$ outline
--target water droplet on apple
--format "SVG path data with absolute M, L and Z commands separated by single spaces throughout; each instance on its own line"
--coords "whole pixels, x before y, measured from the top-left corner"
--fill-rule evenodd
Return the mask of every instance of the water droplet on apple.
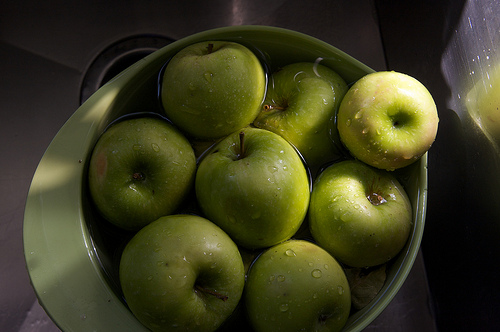
M 280 311 L 283 312 L 289 311 L 287 310 L 289 309 L 288 304 L 284 303 L 285 304 L 281 304 L 279 308 Z
M 156 152 L 159 152 L 160 150 L 160 146 L 159 148 L 158 144 L 154 143 L 151 144 L 153 150 Z
M 322 274 L 321 270 L 317 269 L 314 269 L 311 273 L 311 275 L 315 278 L 319 278 L 323 275 Z
M 134 144 L 133 146 L 133 150 L 138 151 L 143 147 L 139 144 Z
M 207 72 L 204 73 L 204 77 L 206 81 L 210 83 L 212 81 L 213 73 L 207 71 Z
M 357 111 L 354 117 L 356 119 L 360 119 L 362 116 L 362 110 L 358 110 L 360 111 Z
M 153 279 L 153 276 L 151 275 L 147 277 L 147 280 L 150 281 Z
M 308 265 L 311 267 L 314 265 L 313 262 L 309 262 Z
M 346 125 L 348 128 L 351 124 L 352 120 L 351 119 L 347 119 L 346 121 Z
M 130 189 L 134 191 L 137 192 L 137 189 L 135 183 L 131 183 L 129 186 L 129 190 Z
M 215 263 L 215 262 L 211 264 L 210 268 L 213 269 L 216 267 L 217 263 Z
M 189 90 L 193 91 L 196 90 L 196 87 L 194 83 L 192 82 L 190 82 L 188 86 Z
M 277 280 L 277 281 L 282 282 L 286 281 L 285 280 L 285 276 L 281 275 L 278 275 Z
M 268 170 L 272 173 L 274 173 L 278 171 L 278 168 L 275 166 L 268 166 Z
M 344 288 L 342 286 L 338 286 L 338 291 L 339 295 L 342 295 L 344 292 Z
M 328 264 L 325 264 L 324 266 L 325 270 L 328 270 L 329 268 Z
M 286 256 L 291 257 L 297 256 L 296 255 L 296 253 L 291 249 L 287 249 L 285 252 Z
M 314 293 L 312 297 L 314 298 L 312 299 L 314 299 L 318 298 L 318 294 L 316 293 Z
M 370 128 L 364 128 L 362 131 L 363 135 L 364 134 L 368 133 L 369 129 Z
M 273 275 L 272 274 L 269 278 L 270 283 L 271 282 L 275 280 L 275 276 Z

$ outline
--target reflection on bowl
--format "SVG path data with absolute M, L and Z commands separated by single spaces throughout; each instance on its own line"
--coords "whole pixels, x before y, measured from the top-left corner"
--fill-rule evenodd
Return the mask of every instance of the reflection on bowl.
M 102 221 L 92 208 L 86 192 L 86 169 L 90 153 L 99 136 L 110 123 L 121 116 L 139 111 L 158 112 L 157 80 L 159 72 L 166 61 L 182 48 L 198 41 L 218 39 L 235 41 L 261 51 L 272 69 L 298 61 L 318 61 L 338 72 L 350 84 L 373 70 L 334 47 L 307 35 L 279 28 L 258 26 L 237 26 L 211 30 L 196 34 L 168 45 L 134 64 L 98 90 L 80 107 L 61 129 L 48 148 L 39 165 L 32 181 L 25 210 L 24 227 L 24 244 L 27 266 L 32 283 L 41 304 L 49 315 L 62 330 L 82 331 L 97 330 L 141 331 L 146 329 L 139 323 L 128 309 L 122 298 L 117 275 L 117 266 L 121 250 L 131 234 L 117 229 Z M 410 271 L 418 251 L 423 233 L 427 195 L 427 154 L 414 164 L 395 173 L 404 184 L 413 206 L 413 229 L 410 238 L 402 252 L 388 266 L 386 282 L 376 298 L 367 306 L 351 315 L 345 327 L 346 331 L 361 330 L 377 317 L 394 297 Z

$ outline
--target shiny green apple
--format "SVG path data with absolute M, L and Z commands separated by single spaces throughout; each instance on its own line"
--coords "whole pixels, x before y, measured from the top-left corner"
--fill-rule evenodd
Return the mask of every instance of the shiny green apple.
M 120 261 L 119 272 L 120 281 L 126 302 L 132 312 L 145 326 L 154 331 L 200 331 L 207 332 L 214 331 L 233 313 L 239 302 L 243 292 L 245 276 L 243 262 L 237 247 L 227 234 L 207 219 L 193 215 L 170 215 L 157 220 L 140 230 L 125 247 Z
M 309 224 L 311 233 L 316 242 L 341 262 L 352 267 L 368 267 L 385 263 L 399 253 L 407 241 L 412 227 L 412 207 L 404 188 L 396 178 L 388 171 L 376 169 L 356 160 L 346 160 L 332 165 L 325 169 L 318 177 L 313 185 L 309 213 Z
M 340 331 L 346 323 L 349 316 L 351 305 L 350 289 L 345 273 L 337 261 L 326 251 L 315 244 L 304 240 L 290 240 L 270 248 L 258 257 L 250 269 L 247 279 L 244 297 L 248 315 L 251 324 L 257 332 L 300 331 Z
M 137 230 L 162 216 L 173 213 L 193 186 L 196 169 L 196 161 L 193 149 L 187 139 L 176 129 L 164 119 L 155 117 L 142 117 L 122 120 L 113 125 L 103 133 L 96 143 L 90 159 L 88 174 L 88 179 L 90 194 L 98 210 L 108 221 L 126 230 Z
M 414 78 L 402 73 L 391 71 L 382 71 L 365 75 L 354 84 L 348 91 L 341 102 L 337 116 L 337 126 L 341 141 L 354 157 L 370 165 L 381 169 L 392 170 L 406 166 L 418 160 L 423 154 L 429 150 L 436 137 L 439 119 L 435 103 L 431 95 L 424 85 Z
M 306 215 L 310 196 L 310 188 L 308 174 L 302 161 L 293 147 L 279 135 L 266 130 L 249 127 L 231 134 L 215 146 L 211 152 L 200 162 L 196 175 L 195 184 L 196 196 L 202 211 L 208 218 L 226 231 L 237 244 L 250 249 L 267 247 L 288 239 L 298 230 Z
M 491 140 L 497 144 L 497 149 L 500 148 L 500 64 L 495 65 L 487 70 L 488 80 L 481 80 L 473 86 L 471 90 L 467 93 L 465 103 L 468 113 L 475 122 L 487 136 Z
M 267 80 L 265 72 L 261 63 L 255 54 L 248 48 L 238 43 L 226 41 L 206 41 L 193 44 L 179 51 L 167 64 L 162 78 L 161 91 L 161 98 L 163 107 L 168 118 L 189 136 L 204 139 L 213 139 L 223 137 L 252 123 L 259 111 L 265 96 Z
M 311 167 L 319 166 L 338 157 L 339 153 L 329 134 L 330 124 L 333 120 L 341 101 L 348 89 L 347 84 L 335 71 L 318 63 L 301 62 L 288 65 L 280 69 L 272 75 L 262 110 L 254 122 L 254 126 L 273 131 L 286 139 L 296 147 Z

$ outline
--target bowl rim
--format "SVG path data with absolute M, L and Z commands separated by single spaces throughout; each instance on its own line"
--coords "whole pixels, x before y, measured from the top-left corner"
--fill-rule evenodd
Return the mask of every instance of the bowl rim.
M 160 68 L 172 52 L 197 41 L 235 36 L 235 40 L 242 40 L 247 36 L 264 33 L 270 36 L 279 36 L 304 41 L 336 56 L 335 65 L 349 67 L 343 76 L 351 82 L 373 70 L 344 52 L 314 37 L 292 30 L 276 27 L 251 25 L 247 26 L 232 26 L 212 29 L 197 33 L 174 42 L 140 60 L 103 86 L 75 111 L 58 132 L 43 155 L 33 177 L 27 196 L 24 214 L 23 229 L 24 254 L 28 273 L 39 302 L 56 325 L 62 330 L 86 331 L 90 329 L 147 331 L 145 327 L 137 321 L 118 295 L 109 286 L 107 277 L 102 270 L 92 237 L 86 224 L 84 212 L 81 206 L 84 182 L 83 178 L 89 154 L 98 136 L 112 116 L 106 111 L 116 106 L 115 100 L 118 95 L 123 96 L 123 90 L 133 91 L 129 80 L 144 81 L 151 79 L 152 68 Z M 418 253 L 424 229 L 427 199 L 427 153 L 411 166 L 417 177 L 410 179 L 410 185 L 417 193 L 412 203 L 415 223 L 410 239 L 396 261 L 400 265 L 390 280 L 370 305 L 350 316 L 345 331 L 360 331 L 372 322 L 389 304 L 402 286 L 412 267 Z

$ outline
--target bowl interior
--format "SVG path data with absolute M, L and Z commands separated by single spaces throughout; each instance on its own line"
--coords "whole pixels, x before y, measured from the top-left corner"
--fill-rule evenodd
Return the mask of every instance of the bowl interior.
M 335 70 L 350 84 L 373 70 L 334 47 L 316 39 L 293 31 L 278 28 L 258 26 L 238 26 L 211 30 L 196 34 L 173 43 L 137 62 L 101 88 L 81 106 L 60 130 L 46 151 L 35 173 L 27 198 L 24 221 L 24 243 L 25 257 L 30 278 L 41 305 L 62 330 L 84 331 L 97 330 L 146 331 L 128 309 L 122 298 L 117 277 L 117 266 L 122 248 L 131 235 L 102 221 L 92 208 L 86 192 L 86 169 L 90 153 L 99 136 L 108 125 L 116 119 L 129 113 L 144 112 L 161 112 L 157 94 L 158 75 L 163 65 L 178 51 L 188 45 L 199 41 L 219 39 L 239 42 L 256 51 L 272 70 L 280 66 L 299 61 L 316 61 Z M 370 305 L 351 315 L 344 331 L 360 331 L 381 313 L 396 294 L 410 271 L 418 251 L 423 233 L 427 192 L 427 154 L 412 165 L 395 173 L 405 186 L 413 206 L 413 228 L 411 237 L 406 246 L 389 266 L 384 287 Z

